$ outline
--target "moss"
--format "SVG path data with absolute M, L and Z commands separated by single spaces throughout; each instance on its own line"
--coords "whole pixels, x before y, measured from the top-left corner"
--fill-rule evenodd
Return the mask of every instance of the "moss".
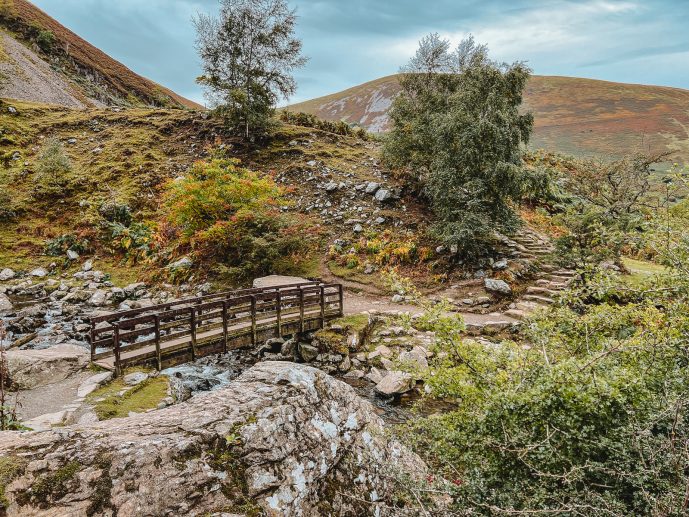
M 4 515 L 9 502 L 6 497 L 5 491 L 7 486 L 22 473 L 25 463 L 22 459 L 11 456 L 7 457 L 0 457 L 0 515 Z
M 96 458 L 94 463 L 101 471 L 100 477 L 90 482 L 90 486 L 93 494 L 91 498 L 91 502 L 87 510 L 87 515 L 93 515 L 102 513 L 107 508 L 112 508 L 111 495 L 113 484 L 110 474 L 110 470 L 112 463 L 110 456 L 106 454 L 99 454 Z
M 29 504 L 37 505 L 41 508 L 45 508 L 49 507 L 51 502 L 60 500 L 70 492 L 75 478 L 80 469 L 80 465 L 78 461 L 70 461 L 53 472 L 44 475 L 38 478 L 27 491 L 17 495 L 17 501 L 21 506 L 25 506 Z
M 226 474 L 221 490 L 228 499 L 235 502 L 231 507 L 226 509 L 231 512 L 252 517 L 263 515 L 262 510 L 249 495 L 249 490 L 246 478 L 246 465 L 238 454 L 238 450 L 242 445 L 240 430 L 244 424 L 237 424 L 225 438 L 212 446 L 209 451 L 210 456 L 207 460 L 209 465 L 215 470 Z
M 129 388 L 124 394 L 120 393 L 129 387 L 119 378 L 91 393 L 88 398 L 100 420 L 126 417 L 131 412 L 143 413 L 147 410 L 156 408 L 161 401 L 168 396 L 168 380 L 166 376 L 159 376 L 154 378 L 150 378 L 135 386 Z

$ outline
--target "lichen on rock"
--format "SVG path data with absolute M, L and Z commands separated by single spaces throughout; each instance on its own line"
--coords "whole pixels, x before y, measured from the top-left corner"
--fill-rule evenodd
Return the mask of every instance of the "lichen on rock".
M 222 510 L 245 515 L 298 516 L 321 515 L 402 515 L 390 471 L 395 468 L 421 480 L 426 470 L 420 459 L 387 435 L 371 404 L 358 397 L 351 387 L 309 366 L 277 361 L 257 364 L 223 389 L 191 398 L 188 402 L 132 417 L 38 433 L 0 432 L 0 457 L 22 457 L 27 466 L 15 472 L 4 488 L 7 515 L 30 515 L 47 504 L 55 515 L 201 515 Z

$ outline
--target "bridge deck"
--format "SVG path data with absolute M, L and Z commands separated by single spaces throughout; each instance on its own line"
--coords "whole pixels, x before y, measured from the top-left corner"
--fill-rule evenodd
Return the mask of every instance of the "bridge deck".
M 91 354 L 93 363 L 120 374 L 124 368 L 140 365 L 150 365 L 160 369 L 208 355 L 251 345 L 272 337 L 280 337 L 322 328 L 325 322 L 343 315 L 342 285 L 308 283 L 295 285 L 220 293 L 198 298 L 192 298 L 157 306 L 115 313 L 91 319 Z

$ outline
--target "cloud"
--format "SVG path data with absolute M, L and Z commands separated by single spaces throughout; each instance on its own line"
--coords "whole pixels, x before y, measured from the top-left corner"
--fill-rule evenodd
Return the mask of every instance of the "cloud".
M 289 0 L 298 12 L 298 35 L 303 39 L 305 53 L 312 58 L 306 68 L 296 73 L 299 89 L 293 102 L 338 91 L 365 81 L 396 72 L 414 52 L 420 38 L 430 32 L 438 32 L 456 42 L 470 33 L 479 41 L 488 45 L 494 58 L 505 61 L 525 60 L 539 74 L 581 76 L 612 80 L 669 85 L 689 88 L 689 62 L 685 59 L 689 43 L 689 3 L 685 0 L 438 0 L 424 2 L 409 0 Z M 213 12 L 218 8 L 216 0 L 36 0 L 36 4 L 84 37 L 138 72 L 198 101 L 202 99 L 201 91 L 194 81 L 200 70 L 194 47 L 194 31 L 189 19 L 197 12 Z

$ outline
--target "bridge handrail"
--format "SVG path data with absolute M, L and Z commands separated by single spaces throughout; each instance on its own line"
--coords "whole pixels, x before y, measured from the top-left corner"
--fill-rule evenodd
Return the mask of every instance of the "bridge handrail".
M 258 319 L 263 320 L 275 318 L 278 332 L 280 333 L 282 311 L 288 311 L 294 318 L 296 308 L 303 328 L 305 309 L 313 313 L 315 308 L 320 307 L 320 319 L 324 320 L 327 304 L 330 312 L 339 309 L 339 314 L 343 312 L 342 286 L 338 284 L 327 284 L 316 282 L 301 282 L 287 285 L 229 291 L 198 297 L 192 297 L 172 302 L 138 309 L 122 311 L 92 318 L 90 335 L 92 359 L 114 354 L 118 365 L 121 350 L 134 350 L 155 342 L 158 349 L 161 342 L 188 334 L 194 342 L 197 330 L 217 328 L 222 325 L 226 336 L 230 316 L 234 325 L 250 322 L 252 330 L 255 335 Z M 150 335 L 155 336 L 134 341 L 132 339 Z M 97 353 L 97 348 L 113 350 Z M 108 325 L 97 328 L 104 320 Z M 186 332 L 179 329 L 191 326 Z M 96 339 L 103 334 L 109 334 L 101 339 Z M 333 295 L 338 295 L 336 300 L 331 299 Z M 164 330 L 165 336 L 160 335 Z

